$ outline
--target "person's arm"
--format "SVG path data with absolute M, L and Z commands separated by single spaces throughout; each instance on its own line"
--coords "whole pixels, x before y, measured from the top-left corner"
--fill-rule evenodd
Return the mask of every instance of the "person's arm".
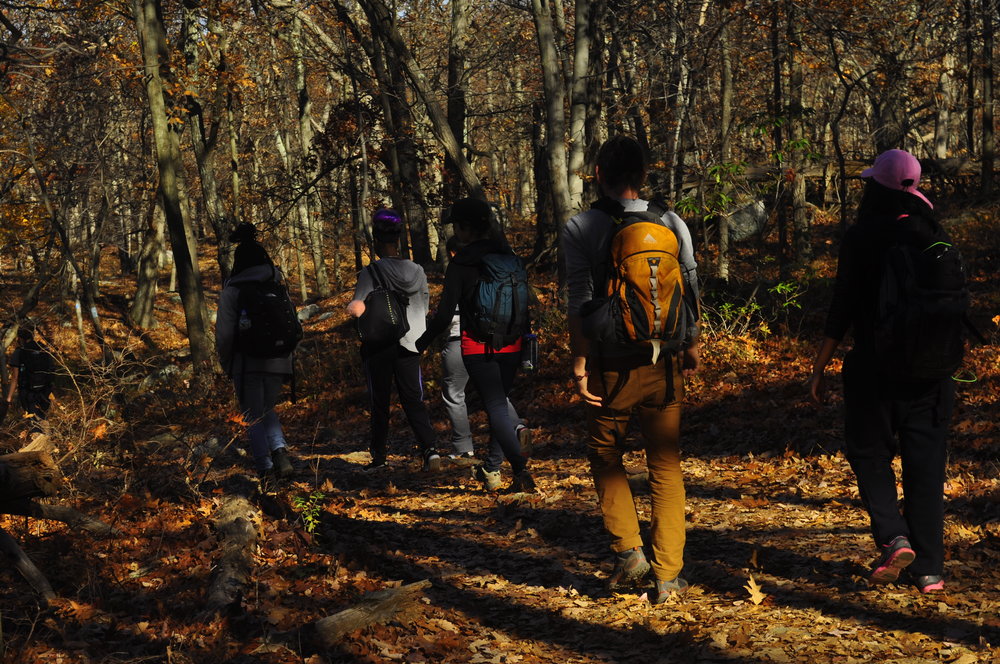
M 562 252 L 565 259 L 567 284 L 569 292 L 567 318 L 570 338 L 571 360 L 571 378 L 577 393 L 588 405 L 599 406 L 603 405 L 603 399 L 589 392 L 589 373 L 587 369 L 587 361 L 590 351 L 590 341 L 583 333 L 579 309 L 582 304 L 593 297 L 594 288 L 592 268 L 587 257 L 587 246 L 580 228 L 579 218 L 575 218 L 563 227 L 560 237 Z M 595 237 L 588 237 L 589 242 L 597 241 Z
M 830 337 L 826 337 L 821 344 L 814 362 L 812 372 L 808 383 L 810 396 L 811 400 L 817 404 L 822 404 L 825 400 L 825 393 L 824 372 L 840 343 L 840 339 Z
M 374 288 L 370 272 L 370 269 L 362 269 L 358 276 L 355 292 L 352 300 L 347 306 L 348 313 L 353 317 L 358 318 L 364 314 L 365 308 L 364 300 L 367 296 Z
M 19 366 L 15 365 L 12 369 L 10 380 L 6 396 L 6 403 L 12 403 L 14 395 L 18 382 L 20 370 Z
M 455 311 L 458 306 L 462 291 L 464 266 L 451 262 L 446 270 L 444 284 L 438 306 L 433 315 L 428 321 L 426 330 L 416 342 L 417 351 L 423 352 L 441 333 L 450 328 Z
M 688 345 L 681 353 L 681 362 L 682 372 L 685 377 L 689 377 L 695 374 L 701 367 L 699 342 L 700 328 L 699 324 L 700 316 L 700 288 L 697 275 L 697 265 L 694 255 L 693 244 L 689 229 L 684 221 L 674 213 L 668 212 L 669 222 L 678 238 L 679 252 L 678 261 L 681 267 L 685 290 L 684 295 L 688 308 L 692 313 L 692 319 L 688 321 L 688 327 L 686 334 Z

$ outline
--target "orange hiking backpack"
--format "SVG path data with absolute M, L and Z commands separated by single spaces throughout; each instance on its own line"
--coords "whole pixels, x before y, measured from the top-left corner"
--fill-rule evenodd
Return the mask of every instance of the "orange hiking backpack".
M 609 254 L 603 294 L 581 306 L 584 332 L 591 340 L 624 344 L 660 341 L 662 350 L 675 351 L 683 347 L 688 326 L 688 307 L 684 299 L 685 289 L 679 258 L 679 244 L 676 235 L 662 220 L 663 209 L 651 202 L 646 212 L 625 211 L 618 203 L 604 199 L 593 205 L 612 216 L 614 227 L 609 244 Z M 596 291 L 600 293 L 600 283 L 596 282 Z M 608 210 L 612 204 L 618 209 Z

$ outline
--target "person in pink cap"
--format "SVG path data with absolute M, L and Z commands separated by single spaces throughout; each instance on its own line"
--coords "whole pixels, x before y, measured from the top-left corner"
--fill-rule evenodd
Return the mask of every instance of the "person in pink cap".
M 810 396 L 817 405 L 825 400 L 824 371 L 848 330 L 852 330 L 853 346 L 845 357 L 842 371 L 845 413 L 845 453 L 856 475 L 860 496 L 868 513 L 879 556 L 868 575 L 871 584 L 894 583 L 905 568 L 910 581 L 923 593 L 943 591 L 943 488 L 946 459 L 946 442 L 955 394 L 952 376 L 963 351 L 961 337 L 949 352 L 943 343 L 933 359 L 947 364 L 927 372 L 910 356 L 905 357 L 885 339 L 886 276 L 905 246 L 934 247 L 941 253 L 940 265 L 961 264 L 943 230 L 935 218 L 931 202 L 918 189 L 921 172 L 920 163 L 911 153 L 896 149 L 882 153 L 862 175 L 866 182 L 856 221 L 847 231 L 841 245 L 834 293 L 825 327 L 825 338 L 818 351 L 809 382 Z M 901 456 L 904 510 L 899 509 L 893 459 L 897 453 Z

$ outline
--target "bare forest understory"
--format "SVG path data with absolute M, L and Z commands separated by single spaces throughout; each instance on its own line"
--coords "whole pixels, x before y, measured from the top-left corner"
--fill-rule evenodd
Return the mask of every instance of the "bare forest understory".
M 835 268 L 835 225 L 816 226 L 819 258 L 795 277 L 808 286 L 799 304 L 746 313 L 746 323 L 721 315 L 704 337 L 705 369 L 688 385 L 682 429 L 688 499 L 687 594 L 652 608 L 641 590 L 612 595 L 603 588 L 612 563 L 586 464 L 580 404 L 570 394 L 567 339 L 549 277 L 542 277 L 542 371 L 519 379 L 514 400 L 534 428 L 536 494 L 485 494 L 464 468 L 447 467 L 437 475 L 420 472 L 402 414 L 394 410 L 389 471 L 367 476 L 367 404 L 353 339 L 344 330 L 348 288 L 320 305 L 334 316 L 308 324 L 298 375 L 298 401 L 279 406 L 298 463 L 294 480 L 267 496 L 256 493 L 227 379 L 194 380 L 180 371 L 149 380 L 184 343 L 181 307 L 164 294 L 157 308 L 162 325 L 135 344 L 143 366 L 78 376 L 59 385 L 51 429 L 67 484 L 57 500 L 121 530 L 121 536 L 101 537 L 51 521 L 8 515 L 0 523 L 46 576 L 58 597 L 47 606 L 12 568 L 0 571 L 0 660 L 13 663 L 360 662 L 813 662 L 995 662 L 1000 660 L 1000 503 L 998 347 L 973 348 L 965 366 L 979 379 L 960 388 L 946 489 L 947 593 L 924 596 L 905 584 L 871 589 L 864 578 L 875 553 L 853 478 L 843 454 L 839 379 L 834 379 L 831 403 L 818 409 L 806 403 L 805 383 Z M 954 232 L 972 268 L 976 320 L 995 343 L 998 303 L 996 209 L 965 213 Z M 108 276 L 102 314 L 123 345 L 128 334 L 113 303 L 129 291 Z M 446 419 L 440 406 L 435 353 L 424 361 L 433 418 L 446 442 Z M 750 293 L 761 269 L 756 248 L 744 247 L 732 267 Z M 12 452 L 25 444 L 24 422 L 8 416 L 0 444 Z M 66 353 L 80 347 L 60 321 L 42 319 L 42 326 Z M 650 504 L 637 476 L 638 502 L 647 518 Z M 477 446 L 486 444 L 485 420 L 477 413 Z M 643 471 L 642 452 L 629 452 L 628 467 Z M 711 316 L 724 298 L 705 290 Z

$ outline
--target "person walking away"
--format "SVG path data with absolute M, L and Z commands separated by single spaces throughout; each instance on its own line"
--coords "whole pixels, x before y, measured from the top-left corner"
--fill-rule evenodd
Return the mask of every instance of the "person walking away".
M 256 471 L 264 489 L 269 488 L 273 481 L 290 477 L 295 472 L 288 451 L 288 444 L 278 415 L 275 409 L 284 383 L 293 376 L 293 357 L 294 341 L 286 341 L 282 337 L 302 332 L 288 298 L 282 274 L 274 265 L 264 247 L 256 241 L 256 230 L 250 223 L 239 223 L 229 240 L 238 243 L 234 253 L 233 269 L 219 297 L 216 325 L 216 343 L 220 364 L 232 381 L 244 420 L 248 425 L 249 445 Z M 281 320 L 263 320 L 256 314 L 258 294 L 284 297 Z M 255 326 L 270 328 L 252 336 Z M 291 330 L 279 334 L 274 328 Z M 282 345 L 292 347 L 284 353 Z
M 441 351 L 442 389 L 442 397 L 446 412 L 452 425 L 452 444 L 455 451 L 448 455 L 450 460 L 457 465 L 468 465 L 475 462 L 474 446 L 465 395 L 469 377 L 462 356 L 460 314 L 456 306 L 447 340 Z M 531 456 L 531 431 L 521 419 L 512 403 L 507 399 L 508 417 L 516 423 L 515 430 L 521 449 L 522 456 Z M 446 249 L 453 260 L 459 248 L 458 236 L 453 235 L 446 241 Z
M 846 456 L 856 476 L 861 499 L 868 514 L 878 556 L 867 578 L 874 584 L 896 582 L 904 568 L 913 584 L 924 594 L 944 590 L 943 491 L 947 453 L 946 444 L 955 395 L 953 376 L 964 353 L 963 327 L 968 298 L 960 256 L 937 221 L 930 201 L 917 189 L 922 171 L 918 159 L 904 150 L 890 150 L 879 155 L 871 168 L 861 173 L 866 182 L 856 221 L 847 231 L 841 244 L 834 292 L 825 327 L 825 337 L 817 353 L 809 383 L 810 396 L 817 405 L 825 401 L 824 371 L 849 329 L 854 341 L 843 362 Z M 899 511 L 896 478 L 891 462 L 898 452 L 902 463 L 903 512 Z
M 19 404 L 24 413 L 31 417 L 31 428 L 33 432 L 41 431 L 49 408 L 55 368 L 51 354 L 38 343 L 31 328 L 25 325 L 19 328 L 17 333 L 19 345 L 12 354 L 10 365 L 12 369 L 11 379 L 6 398 L 8 404 L 12 403 L 16 388 Z
M 443 289 L 437 310 L 416 345 L 422 352 L 438 336 L 453 327 L 454 311 L 459 311 L 459 345 L 463 363 L 469 377 L 479 393 L 488 417 L 491 437 L 488 453 L 482 464 L 475 467 L 474 476 L 482 482 L 487 491 L 497 491 L 501 485 L 501 467 L 506 457 L 513 473 L 511 491 L 532 492 L 536 484 L 527 469 L 527 457 L 522 453 L 516 430 L 517 424 L 508 407 L 508 399 L 520 362 L 522 338 L 529 330 L 527 277 L 522 262 L 499 236 L 490 207 L 485 201 L 466 197 L 452 206 L 448 222 L 453 224 L 460 247 L 446 270 Z
M 565 261 L 568 290 L 568 320 L 572 357 L 571 376 L 585 405 L 588 425 L 588 456 L 603 518 L 616 556 L 608 587 L 613 590 L 640 582 L 651 568 L 642 547 L 639 519 L 623 462 L 623 444 L 631 414 L 637 413 L 645 448 L 652 497 L 650 533 L 655 590 L 650 602 L 663 603 L 671 593 L 687 590 L 688 582 L 681 576 L 685 539 L 685 495 L 679 452 L 681 402 L 684 379 L 699 369 L 698 322 L 698 281 L 690 234 L 684 222 L 675 214 L 639 197 L 646 175 L 646 160 L 636 139 L 619 135 L 601 145 L 594 170 L 602 197 L 592 208 L 571 218 L 561 232 L 561 247 Z M 614 313 L 633 303 L 622 289 L 628 287 L 646 303 L 625 318 Z M 622 254 L 634 242 L 646 253 L 636 252 L 632 261 Z M 641 314 L 647 328 L 635 324 Z
M 393 209 L 380 209 L 373 216 L 374 249 L 378 259 L 359 273 L 353 300 L 348 304 L 348 313 L 360 319 L 367 311 L 366 299 L 378 288 L 399 294 L 405 302 L 405 320 L 407 331 L 401 336 L 382 341 L 362 341 L 360 350 L 371 403 L 371 431 L 370 446 L 371 460 L 365 470 L 374 471 L 386 468 L 391 389 L 394 379 L 400 403 L 419 445 L 423 470 L 436 471 L 440 469 L 440 457 L 437 451 L 437 436 L 432 426 L 423 396 L 423 386 L 416 341 L 425 330 L 429 299 L 429 292 L 425 272 L 421 266 L 400 256 L 399 245 L 404 225 L 399 214 Z

